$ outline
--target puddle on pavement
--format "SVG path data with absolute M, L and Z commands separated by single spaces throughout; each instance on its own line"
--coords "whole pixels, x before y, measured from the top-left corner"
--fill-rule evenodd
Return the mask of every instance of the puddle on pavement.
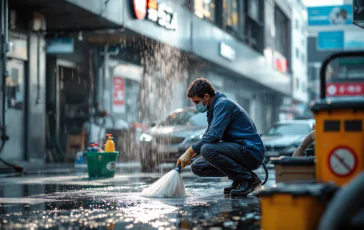
M 242 198 L 233 198 L 225 197 L 222 193 L 222 189 L 231 183 L 225 179 L 209 178 L 183 177 L 189 197 L 164 199 L 152 198 L 145 198 L 138 195 L 141 191 L 159 178 L 160 174 L 152 175 L 139 174 L 141 175 L 117 176 L 111 179 L 88 180 L 83 177 L 72 176 L 58 177 L 35 177 L 19 179 L 18 183 L 11 182 L 11 179 L 0 182 L 0 197 L 5 197 L 0 199 L 0 224 L 6 228 L 66 229 L 70 228 L 131 229 L 190 229 L 194 228 L 233 229 L 259 229 L 260 212 L 258 199 L 253 196 Z
M 8 207 L 1 207 L 6 212 L 1 214 L 0 223 L 7 228 L 63 228 L 74 227 L 120 229 L 150 229 L 163 227 L 173 229 L 199 227 L 203 228 L 212 227 L 216 227 L 236 229 L 243 229 L 243 227 L 258 227 L 255 218 L 259 208 L 254 205 L 244 205 L 243 208 L 234 200 L 227 199 L 227 202 L 202 203 L 191 203 L 181 206 L 173 206 L 160 201 L 112 201 L 92 200 L 57 202 L 51 202 L 42 204 L 15 205 Z

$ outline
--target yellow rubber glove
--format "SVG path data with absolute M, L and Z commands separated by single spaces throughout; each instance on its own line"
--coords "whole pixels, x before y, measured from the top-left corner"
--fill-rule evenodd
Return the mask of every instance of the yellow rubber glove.
M 184 154 L 180 156 L 176 164 L 177 166 L 180 162 L 181 164 L 181 169 L 182 169 L 188 165 L 190 164 L 191 160 L 191 158 L 195 155 L 196 155 L 192 148 L 190 148 L 192 147 L 188 148 Z

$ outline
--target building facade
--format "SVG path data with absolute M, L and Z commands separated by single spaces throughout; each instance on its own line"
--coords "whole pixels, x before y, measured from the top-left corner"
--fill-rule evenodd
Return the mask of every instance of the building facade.
M 364 45 L 362 38 L 364 34 L 361 28 L 353 24 L 352 11 L 352 0 L 345 0 L 342 5 L 318 7 L 308 7 L 308 30 L 309 34 L 308 41 L 308 62 L 309 90 L 309 101 L 316 100 L 319 96 L 320 78 L 320 70 L 322 62 L 329 56 L 335 53 L 345 51 L 355 51 L 364 49 Z M 341 14 L 335 14 L 338 10 L 342 12 Z
M 242 105 L 256 123 L 259 132 L 263 132 L 283 115 L 287 113 L 286 106 L 287 99 L 292 97 L 293 53 L 291 49 L 291 29 L 292 12 L 288 3 L 283 0 L 251 0 L 247 1 L 229 0 L 160 1 L 146 0 L 117 0 L 102 2 L 96 0 L 88 1 L 73 0 L 35 1 L 12 0 L 10 6 L 18 16 L 27 15 L 24 22 L 34 18 L 37 26 L 41 22 L 42 28 L 31 28 L 24 23 L 24 39 L 28 42 L 25 49 L 27 58 L 24 70 L 24 94 L 19 96 L 27 101 L 24 106 L 23 117 L 25 133 L 24 141 L 25 145 L 24 154 L 11 158 L 15 160 L 43 160 L 49 149 L 61 149 L 66 155 L 70 135 L 78 135 L 86 130 L 89 141 L 96 141 L 103 133 L 100 127 L 108 129 L 121 129 L 129 127 L 136 123 L 149 124 L 162 118 L 175 109 L 192 105 L 185 96 L 185 92 L 190 82 L 199 77 L 204 77 L 210 80 L 217 89 Z M 107 111 L 112 119 L 105 119 L 100 111 Z M 9 121 L 8 126 L 17 127 Z
M 293 69 L 292 73 L 293 77 L 293 98 L 297 103 L 301 103 L 306 104 L 308 100 L 307 91 L 307 21 L 305 16 L 306 12 L 306 8 L 301 0 L 291 0 L 292 14 L 292 23 L 291 27 L 292 31 L 292 57 L 292 61 Z

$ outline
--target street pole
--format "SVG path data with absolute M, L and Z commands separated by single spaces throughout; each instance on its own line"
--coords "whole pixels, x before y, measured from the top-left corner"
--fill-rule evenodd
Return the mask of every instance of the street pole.
M 9 138 L 6 134 L 6 112 L 7 108 L 6 101 L 6 79 L 8 75 L 7 68 L 7 59 L 6 55 L 9 50 L 8 37 L 8 0 L 2 0 L 1 3 L 1 17 L 2 15 L 1 22 L 1 67 L 2 83 L 1 87 L 2 91 L 2 115 L 1 132 L 1 136 L 2 144 L 0 148 L 0 155 L 2 151 L 6 142 Z
M 6 78 L 8 77 L 7 64 L 7 53 L 10 49 L 8 41 L 8 0 L 1 0 L 1 21 L 0 26 L 1 34 L 0 38 L 1 42 L 0 41 L 1 51 L 1 56 L 0 60 L 1 64 L 0 71 L 1 71 L 2 83 L 1 87 L 2 91 L 2 118 L 1 131 L 0 129 L 1 135 L 1 139 L 2 143 L 0 149 L 0 156 L 4 148 L 6 141 L 8 141 L 9 137 L 6 132 L 6 117 L 7 103 L 6 96 L 7 98 L 6 85 Z M 7 162 L 1 158 L 0 159 L 2 163 L 15 169 L 16 172 L 22 172 L 23 168 L 17 165 Z
M 102 100 L 103 110 L 105 110 L 105 99 L 104 95 L 106 90 L 105 87 L 106 89 L 106 84 L 108 84 L 108 82 L 106 82 L 107 71 L 108 65 L 109 56 L 108 51 L 108 44 L 106 44 L 104 50 L 105 54 L 104 55 L 104 71 L 103 84 L 102 88 L 103 86 L 103 90 L 102 93 L 103 91 Z
M 108 84 L 106 81 L 107 72 L 108 68 L 108 65 L 110 54 L 108 51 L 109 47 L 109 44 L 105 44 L 104 47 L 104 52 L 101 52 L 101 55 L 104 55 L 104 62 L 103 71 L 103 75 L 101 83 L 101 92 L 100 96 L 101 100 L 100 101 L 102 110 L 105 110 L 105 98 L 106 84 Z M 111 109 L 109 108 L 108 108 L 106 109 Z

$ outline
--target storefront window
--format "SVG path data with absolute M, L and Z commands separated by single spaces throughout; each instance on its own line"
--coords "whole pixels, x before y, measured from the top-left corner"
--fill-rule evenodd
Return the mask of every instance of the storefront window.
M 263 14 L 265 11 L 265 6 L 263 0 L 249 0 L 245 2 L 245 6 L 246 10 L 245 11 L 246 15 L 244 35 L 244 39 L 248 45 L 257 51 L 263 54 L 264 46 L 264 37 Z M 274 36 L 274 27 L 270 21 L 266 25 L 268 30 L 270 30 L 270 36 Z M 266 11 L 267 15 L 273 14 L 271 7 L 269 6 Z M 271 16 L 268 20 L 272 20 Z M 269 37 L 267 40 L 269 44 Z
M 234 33 L 239 33 L 239 15 L 238 17 L 239 7 L 238 0 L 223 0 L 223 8 L 225 25 L 224 25 L 227 31 L 236 32 Z
M 289 20 L 284 14 L 278 7 L 276 7 L 275 12 L 275 17 L 276 37 L 276 43 L 275 41 L 276 46 L 276 50 L 286 57 L 286 58 L 289 57 L 290 37 L 289 24 Z M 296 55 L 298 59 L 299 57 L 299 52 L 296 51 Z
M 16 108 L 17 103 L 23 103 L 22 98 L 22 93 L 23 93 L 20 86 L 19 77 L 18 78 L 19 73 L 18 69 L 13 68 L 10 72 L 11 74 L 6 80 L 7 91 L 8 107 L 9 108 Z
M 260 16 L 259 7 L 260 1 L 258 0 L 249 0 L 248 3 L 248 13 L 250 17 L 257 21 L 260 21 Z
M 138 81 L 131 80 L 129 79 L 125 79 L 125 100 L 126 114 L 125 112 L 126 117 L 126 121 L 129 123 L 138 122 L 139 101 L 139 99 L 140 85 Z
M 207 19 L 211 21 L 215 21 L 215 0 L 194 0 L 194 11 L 196 16 Z
M 296 76 L 295 83 L 295 87 L 298 91 L 300 84 L 300 79 L 297 77 Z
M 174 2 L 181 5 L 182 6 L 184 6 L 188 8 L 188 9 L 192 9 L 193 5 L 193 1 L 191 0 L 173 0 L 173 2 Z
M 264 3 L 264 11 L 265 29 L 265 40 L 266 48 L 271 49 L 273 49 L 274 45 L 275 30 L 274 19 L 274 9 L 273 5 L 269 2 L 268 1 Z
M 299 29 L 299 22 L 297 18 L 295 21 L 295 27 L 298 31 Z

